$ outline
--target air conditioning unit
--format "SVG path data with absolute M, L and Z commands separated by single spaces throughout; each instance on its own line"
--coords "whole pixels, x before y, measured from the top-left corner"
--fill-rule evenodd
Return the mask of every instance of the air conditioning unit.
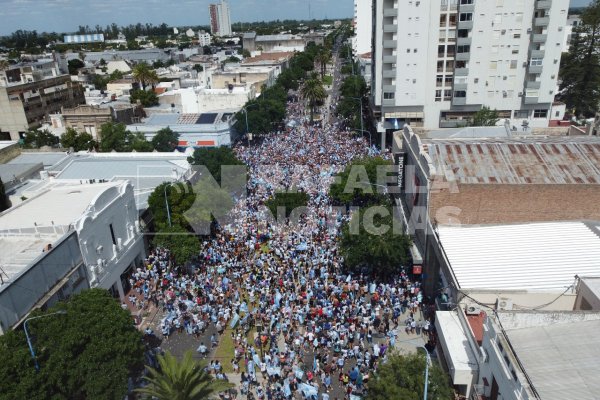
M 488 359 L 488 354 L 486 350 L 481 346 L 479 346 L 480 359 L 482 363 L 487 363 L 489 358 Z
M 523 97 L 523 92 L 519 92 L 518 95 L 518 97 Z
M 497 301 L 497 308 L 498 310 L 509 311 L 513 309 L 513 303 L 511 299 L 505 298 L 499 298 Z
M 523 67 L 527 67 L 528 63 L 527 65 L 527 62 L 523 62 Z
M 482 310 L 478 307 L 474 305 L 468 305 L 466 308 L 466 314 L 469 315 L 479 315 L 481 311 Z
M 503 29 L 501 32 L 502 35 L 506 34 L 506 29 Z

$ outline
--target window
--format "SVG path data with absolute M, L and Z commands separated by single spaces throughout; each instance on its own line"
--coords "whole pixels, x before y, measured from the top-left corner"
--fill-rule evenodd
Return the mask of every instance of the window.
M 472 13 L 461 13 L 460 16 L 460 21 L 472 21 Z
M 413 53 L 417 53 L 417 49 L 418 50 L 416 47 L 414 50 L 413 48 Z
M 441 87 L 443 82 L 443 76 L 441 75 L 437 75 L 436 78 L 436 86 Z
M 458 32 L 457 37 L 460 38 L 468 38 L 469 30 L 467 29 L 459 29 Z
M 519 39 L 521 36 L 521 34 L 519 33 L 517 33 L 513 35 L 514 40 L 515 39 Z
M 445 78 L 445 82 L 446 86 L 451 86 L 453 82 L 453 76 L 446 76 Z
M 547 110 L 541 109 L 543 110 L 534 110 L 534 118 L 547 118 Z
M 560 115 L 560 111 L 556 111 L 555 113 L 555 117 L 559 117 Z
M 409 47 L 406 51 L 407 53 L 411 53 L 409 52 L 411 51 Z
M 498 62 L 496 61 L 490 61 L 490 64 L 489 69 L 492 70 L 496 70 L 497 68 L 497 66 Z
M 455 91 L 454 93 L 454 97 L 459 98 L 465 98 L 466 96 L 466 91 Z
M 460 45 L 455 49 L 457 49 L 457 53 L 469 53 L 470 51 L 470 45 Z
M 531 111 L 525 110 L 516 110 L 514 113 L 514 118 L 517 119 L 525 119 L 529 118 L 530 112 Z
M 541 66 L 543 61 L 543 59 L 541 58 L 531 58 L 530 61 L 530 65 L 533 66 Z
M 441 102 L 442 90 L 436 90 L 435 93 L 435 101 L 439 102 L 440 100 Z
M 473 0 L 460 0 L 460 4 L 463 5 L 468 5 L 473 4 Z
M 515 60 L 511 60 L 510 63 L 510 69 L 516 69 L 517 67 L 517 62 L 519 61 Z
M 115 235 L 114 231 L 113 226 L 112 224 L 109 224 L 109 227 L 112 240 L 114 246 L 115 245 L 117 244 Z
M 450 90 L 444 90 L 444 100 L 447 101 L 451 100 L 452 95 L 452 91 Z
M 384 99 L 394 99 L 395 97 L 395 93 L 393 92 L 384 92 Z

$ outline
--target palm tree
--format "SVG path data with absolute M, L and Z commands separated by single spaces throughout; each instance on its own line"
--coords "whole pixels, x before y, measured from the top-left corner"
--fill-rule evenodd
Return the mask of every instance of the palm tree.
M 303 98 L 308 101 L 310 112 L 310 118 L 312 123 L 313 121 L 314 113 L 316 109 L 317 104 L 325 100 L 327 96 L 327 94 L 323 86 L 322 81 L 318 77 L 316 73 L 314 73 L 305 81 L 300 90 L 300 93 Z
M 315 60 L 319 63 L 320 67 L 321 75 L 321 79 L 323 79 L 326 71 L 326 67 L 329 62 L 331 59 L 331 54 L 327 49 L 323 48 L 316 55 Z
M 148 386 L 135 390 L 145 395 L 149 398 L 156 398 L 160 400 L 204 400 L 220 392 L 230 389 L 233 385 L 225 381 L 213 379 L 205 369 L 206 362 L 199 362 L 192 359 L 193 355 L 192 351 L 187 351 L 183 359 L 180 363 L 173 355 L 168 352 L 163 356 L 158 357 L 160 371 L 147 367 L 149 371 L 149 375 L 144 378 L 149 382 Z
M 155 71 L 151 69 L 149 65 L 143 62 L 134 66 L 132 73 L 133 77 L 137 82 L 141 83 L 143 90 L 145 90 L 147 85 L 149 84 L 153 85 L 159 81 L 158 77 Z

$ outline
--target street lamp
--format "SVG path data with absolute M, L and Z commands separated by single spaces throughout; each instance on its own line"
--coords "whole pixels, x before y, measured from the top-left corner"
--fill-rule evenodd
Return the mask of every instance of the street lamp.
M 426 363 L 425 376 L 424 391 L 424 395 L 423 400 L 427 400 L 428 390 L 428 385 L 429 367 L 431 364 L 431 358 L 429 352 L 425 346 L 419 346 L 419 348 L 423 348 L 425 350 L 426 356 Z
M 32 359 L 33 359 L 36 371 L 39 371 L 40 369 L 32 343 L 29 334 L 27 327 L 28 322 L 32 320 L 47 317 L 54 315 L 61 314 L 65 314 L 68 312 L 65 310 L 59 310 L 59 311 L 35 317 L 32 317 L 25 320 L 24 325 L 24 329 L 26 336 L 26 338 Z
M 247 109 L 253 107 L 258 106 L 258 104 L 251 104 L 251 105 L 243 107 L 242 106 L 242 111 L 243 109 L 245 115 L 246 133 L 248 136 L 249 143 L 252 139 L 252 134 L 249 132 L 249 128 L 247 114 Z
M 164 195 L 167 213 L 169 226 L 170 228 L 172 225 L 170 211 L 167 194 L 166 191 L 167 187 L 171 186 L 172 184 L 172 182 L 167 182 L 164 187 Z
M 362 97 L 348 97 L 346 98 L 357 100 L 360 102 L 360 117 L 361 127 L 361 131 L 364 131 L 363 118 L 363 101 Z

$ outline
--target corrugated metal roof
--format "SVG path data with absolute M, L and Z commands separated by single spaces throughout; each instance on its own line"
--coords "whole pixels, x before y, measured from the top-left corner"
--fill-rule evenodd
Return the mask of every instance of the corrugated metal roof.
M 177 170 L 178 176 L 184 175 L 187 169 L 169 160 L 162 160 L 138 158 L 132 159 L 88 158 L 90 159 L 76 159 L 56 177 L 60 179 L 105 179 L 109 180 L 121 177 L 137 177 L 132 180 L 133 187 L 136 187 L 135 179 L 138 177 L 171 177 L 173 174 L 173 169 Z
M 532 381 L 541 398 L 545 400 L 582 399 L 590 400 L 597 399 L 600 392 L 600 381 L 599 377 L 600 365 L 600 320 L 579 322 L 571 321 L 564 323 L 537 327 L 507 330 L 507 335 L 514 350 Z
M 462 289 L 486 289 L 560 291 L 573 283 L 575 275 L 584 276 L 600 276 L 600 238 L 585 222 L 552 222 L 546 223 L 482 226 L 437 226 L 439 238 L 458 284 Z
M 512 184 L 600 184 L 600 138 L 550 138 L 546 139 L 532 138 L 507 139 L 447 140 L 436 140 L 426 141 L 426 148 L 438 173 L 445 175 L 446 179 L 471 184 L 483 183 Z

